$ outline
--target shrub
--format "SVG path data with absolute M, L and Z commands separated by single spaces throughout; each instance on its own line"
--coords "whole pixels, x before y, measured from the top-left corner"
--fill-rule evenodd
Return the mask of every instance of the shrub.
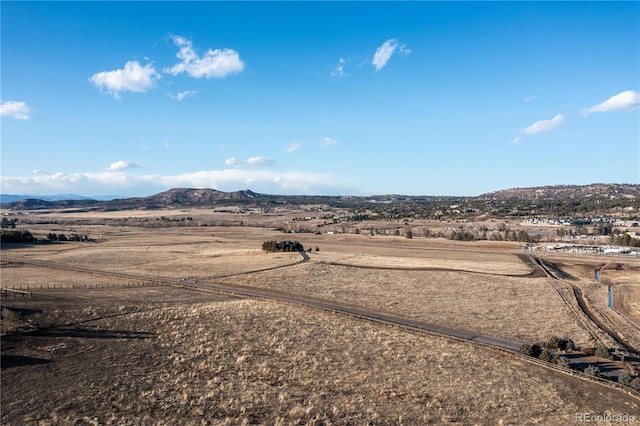
M 6 321 L 12 323 L 18 322 L 22 321 L 22 316 L 20 312 L 21 311 L 11 309 L 6 307 L 4 307 L 1 311 L 1 316 L 3 321 Z
M 576 350 L 576 348 L 575 344 L 573 340 L 565 337 L 561 340 L 560 344 L 562 345 L 559 349 L 570 351 Z
M 519 352 L 525 355 L 537 358 L 541 355 L 542 351 L 540 345 L 536 344 L 531 345 L 529 344 L 523 344 L 520 348 Z
M 547 343 L 547 347 L 551 349 L 563 349 L 559 346 L 561 346 L 562 339 L 555 335 L 550 337 Z
M 526 355 L 531 356 L 532 351 L 531 350 L 531 345 L 525 343 L 520 346 L 519 352 L 522 354 Z
M 590 365 L 584 369 L 584 373 L 590 376 L 595 377 L 599 377 L 600 375 L 600 370 L 597 366 L 591 365 Z
M 604 345 L 600 344 L 596 349 L 595 353 L 593 354 L 597 357 L 606 359 L 610 359 L 612 358 L 609 352 L 609 348 L 608 348 Z
M 570 364 L 569 359 L 563 356 L 560 356 L 557 360 L 556 364 L 561 367 L 566 368 L 570 368 Z
M 618 377 L 618 383 L 622 384 L 622 385 L 631 387 L 632 381 L 632 376 L 627 372 L 622 372 Z
M 546 362 L 551 362 L 552 358 L 552 355 L 550 351 L 546 348 L 543 348 L 539 356 L 539 359 Z

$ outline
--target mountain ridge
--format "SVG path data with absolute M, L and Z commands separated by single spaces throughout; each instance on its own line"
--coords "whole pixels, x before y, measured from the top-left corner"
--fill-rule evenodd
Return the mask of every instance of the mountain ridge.
M 514 188 L 487 193 L 479 196 L 408 196 L 395 194 L 363 196 L 286 195 L 259 194 L 248 189 L 230 192 L 225 192 L 209 188 L 175 188 L 145 197 L 135 197 L 107 200 L 84 199 L 47 201 L 39 198 L 29 198 L 0 204 L 1 208 L 11 210 L 28 210 L 73 208 L 94 210 L 161 209 L 165 208 L 208 207 L 235 205 L 275 205 L 326 204 L 336 206 L 352 203 L 372 203 L 415 202 L 438 200 L 509 200 L 518 199 L 532 201 L 538 200 L 583 198 L 600 199 L 633 198 L 640 197 L 640 185 L 635 184 L 598 183 L 586 185 L 557 185 L 523 188 Z

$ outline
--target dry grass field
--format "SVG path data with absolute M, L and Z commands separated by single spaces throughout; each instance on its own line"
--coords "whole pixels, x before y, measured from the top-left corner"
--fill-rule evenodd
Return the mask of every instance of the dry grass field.
M 612 286 L 614 307 L 637 325 L 640 325 L 640 260 L 632 257 L 590 256 L 577 257 L 569 255 L 555 254 L 545 256 L 545 258 L 557 265 L 564 273 L 568 274 L 567 280 L 581 288 L 589 305 L 603 322 L 620 333 L 624 338 L 629 340 L 635 347 L 640 348 L 640 332 L 631 326 L 627 322 L 608 307 L 608 286 Z M 599 283 L 595 281 L 595 270 L 602 267 Z
M 3 297 L 2 308 L 23 309 L 21 323 L 41 330 L 2 337 L 2 424 L 559 424 L 572 423 L 579 412 L 640 415 L 640 401 L 622 392 L 546 369 L 474 345 L 284 303 L 239 298 L 169 286 L 150 286 L 146 281 L 4 262 L 0 274 L 2 287 L 30 288 L 33 298 Z M 61 232 L 86 234 L 100 241 L 3 247 L 2 256 L 21 257 L 121 273 L 266 288 L 361 307 L 378 312 L 429 322 L 520 342 L 547 340 L 552 335 L 571 337 L 579 347 L 596 344 L 545 278 L 531 275 L 532 267 L 519 257 L 520 245 L 509 243 L 461 243 L 441 240 L 355 235 L 282 234 L 267 226 L 197 226 L 153 229 L 78 223 L 91 217 L 51 214 L 46 222 L 29 227 L 34 233 Z M 639 269 L 605 271 L 602 276 L 616 281 L 616 303 L 633 313 Z M 586 273 L 592 267 L 579 258 L 558 265 L 585 289 L 585 295 L 596 307 L 600 289 L 591 289 Z M 264 253 L 260 249 L 263 240 L 297 239 L 312 250 L 306 263 L 298 253 Z M 183 211 L 172 215 L 194 215 L 194 222 L 239 221 L 239 215 L 227 213 L 222 219 L 212 212 Z M 108 219 L 167 215 L 163 212 L 107 212 Z M 3 318 L 3 333 L 10 322 Z
M 543 278 L 527 278 L 494 276 L 467 272 L 374 270 L 324 264 L 318 261 L 288 269 L 285 276 L 276 270 L 225 279 L 224 281 L 236 284 L 259 286 L 352 304 L 383 312 L 486 334 L 520 342 L 545 341 L 552 335 L 571 337 L 579 345 L 592 345 L 589 335 L 578 324 Z
M 79 324 L 3 339 L 3 356 L 7 353 L 28 365 L 12 365 L 2 371 L 2 423 L 7 425 L 38 424 L 401 424 L 529 424 L 562 425 L 572 423 L 577 412 L 621 414 L 640 412 L 640 401 L 612 389 L 564 375 L 467 344 L 305 308 L 260 300 L 211 300 L 211 294 L 186 291 L 177 302 L 161 306 L 151 300 L 167 303 L 181 290 L 157 288 L 166 292 L 162 297 L 141 289 L 124 289 L 113 296 L 121 314 Z M 76 292 L 56 291 L 73 311 L 70 302 Z M 92 300 L 108 300 L 102 289 L 90 290 Z M 137 309 L 129 313 L 133 301 Z

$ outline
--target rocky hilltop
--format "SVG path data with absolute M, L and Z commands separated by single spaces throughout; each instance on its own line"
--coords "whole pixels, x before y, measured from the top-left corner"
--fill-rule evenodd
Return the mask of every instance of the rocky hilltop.
M 527 188 L 517 188 L 502 190 L 481 195 L 480 198 L 497 199 L 523 199 L 527 200 L 550 199 L 602 198 L 605 199 L 640 197 L 640 185 L 626 184 L 599 184 L 579 185 L 563 185 L 547 186 Z

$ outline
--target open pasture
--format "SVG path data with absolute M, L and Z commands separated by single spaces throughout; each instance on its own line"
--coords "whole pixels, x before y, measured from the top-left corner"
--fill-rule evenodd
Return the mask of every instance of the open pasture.
M 245 276 L 226 278 L 225 282 L 236 284 L 258 286 L 365 307 L 374 310 L 472 331 L 521 342 L 545 340 L 551 335 L 568 336 L 581 345 L 592 345 L 591 338 L 578 324 L 553 290 L 543 278 L 506 277 L 455 271 L 403 271 L 357 268 L 313 262 L 316 256 L 312 255 L 312 262 L 287 269 L 286 274 L 279 271 L 267 271 Z
M 123 307 L 118 315 L 104 315 L 76 325 L 3 339 L 3 356 L 11 357 L 8 364 L 3 358 L 2 387 L 2 422 L 7 425 L 84 423 L 113 424 L 257 424 L 400 424 L 485 423 L 562 425 L 572 422 L 576 413 L 590 411 L 621 414 L 638 412 L 640 402 L 618 391 L 558 373 L 464 343 L 372 323 L 325 312 L 273 302 L 252 300 L 211 300 L 210 294 L 180 289 L 185 295 L 167 305 L 178 289 L 170 289 L 157 299 L 166 305 L 154 303 L 155 296 L 146 289 L 124 289 L 112 300 Z M 106 300 L 101 290 L 90 290 L 91 300 Z M 63 291 L 68 309 L 73 295 Z M 137 309 L 130 312 L 128 300 L 135 301 Z M 80 300 L 100 310 L 99 304 Z
M 639 400 L 616 390 L 551 371 L 474 345 L 284 303 L 226 296 L 204 291 L 140 283 L 120 277 L 3 262 L 0 278 L 3 286 L 33 289 L 33 298 L 4 298 L 1 306 L 22 310 L 23 320 L 43 330 L 3 337 L 2 424 L 61 424 L 70 423 L 129 424 L 194 424 L 206 421 L 217 424 L 441 424 L 568 424 L 581 412 L 640 413 Z M 265 288 L 335 302 L 521 342 L 546 340 L 552 335 L 571 337 L 579 347 L 595 344 L 547 280 L 532 273 L 531 265 L 524 261 L 518 243 L 464 243 L 430 239 L 353 235 L 282 234 L 267 226 L 196 226 L 157 228 L 57 224 L 35 224 L 33 232 L 79 232 L 99 241 L 3 247 L 3 256 L 42 260 L 103 271 Z M 299 253 L 264 253 L 260 249 L 263 240 L 299 240 L 312 251 L 305 262 Z M 56 289 L 37 289 L 48 284 Z M 632 275 L 624 283 L 633 285 Z M 567 274 L 579 275 L 568 267 Z
M 101 241 L 41 245 L 6 252 L 43 260 L 110 271 L 176 279 L 223 280 L 233 284 L 263 287 L 296 294 L 327 299 L 521 342 L 546 340 L 552 335 L 571 337 L 578 345 L 591 346 L 595 343 L 544 279 L 531 276 L 532 268 L 517 255 L 522 252 L 517 244 L 497 243 L 462 243 L 436 239 L 422 240 L 379 236 L 343 235 L 284 234 L 265 227 L 174 227 L 153 229 L 126 227 L 124 232 L 104 225 L 100 230 Z M 303 260 L 298 253 L 265 253 L 260 250 L 261 242 L 272 239 L 298 239 L 307 247 L 320 249 L 309 254 L 311 261 L 295 265 Z M 3 277 L 3 285 L 37 284 L 49 277 L 35 278 L 35 273 L 25 280 L 8 268 Z M 57 274 L 62 272 L 44 270 L 43 274 Z
M 613 303 L 615 309 L 640 327 L 640 259 L 628 256 L 579 256 L 563 254 L 548 254 L 543 257 L 555 264 L 566 276 L 567 281 L 580 288 L 593 311 L 610 327 L 616 330 L 636 347 L 640 348 L 640 332 L 608 307 L 608 287 L 611 286 Z M 600 282 L 595 282 L 595 269 L 600 269 Z

